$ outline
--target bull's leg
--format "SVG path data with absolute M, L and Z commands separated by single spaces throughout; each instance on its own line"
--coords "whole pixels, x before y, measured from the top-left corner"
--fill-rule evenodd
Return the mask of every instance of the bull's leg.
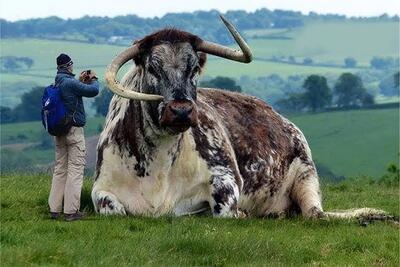
M 214 173 L 211 177 L 210 181 L 211 187 L 211 193 L 210 206 L 214 217 L 238 217 L 238 209 L 237 204 L 239 196 L 239 188 L 236 182 L 233 172 L 227 167 L 218 166 L 213 168 Z
M 92 199 L 95 209 L 95 211 L 103 215 L 126 215 L 126 212 L 124 206 L 120 203 L 115 195 L 109 192 L 101 190 L 98 190 L 95 185 L 92 191 Z
M 296 168 L 294 175 L 293 186 L 291 194 L 292 199 L 297 203 L 301 210 L 303 216 L 307 218 L 320 218 L 324 216 L 321 201 L 321 196 L 319 184 L 319 178 L 315 168 L 314 164 L 309 164 L 302 162 L 298 159 L 298 164 L 294 162 L 296 166 L 290 166 Z

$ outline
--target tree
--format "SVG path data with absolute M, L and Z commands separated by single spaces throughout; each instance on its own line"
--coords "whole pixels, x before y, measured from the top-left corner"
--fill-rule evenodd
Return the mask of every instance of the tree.
M 28 57 L 27 57 L 6 56 L 0 58 L 0 68 L 5 71 L 8 72 L 14 72 L 23 69 L 25 64 L 27 69 L 30 69 L 34 63 L 34 60 Z
M 348 57 L 344 59 L 345 67 L 348 68 L 352 68 L 356 67 L 357 63 L 357 62 L 354 58 L 350 57 Z
M 109 104 L 113 95 L 113 93 L 107 88 L 103 88 L 98 96 L 94 99 L 93 106 L 94 106 L 96 110 L 96 114 L 102 116 L 106 116 L 108 112 Z
M 20 66 L 15 58 L 16 57 L 2 57 L 1 59 L 0 57 L 1 67 L 1 68 L 8 72 L 13 72 L 19 69 L 20 67 Z
M 276 107 L 280 110 L 283 111 L 297 111 L 295 112 L 301 111 L 305 108 L 305 104 L 306 102 L 304 98 L 305 98 L 305 94 L 303 93 L 291 93 L 288 98 L 281 99 L 275 102 Z
M 376 57 L 376 56 L 372 58 L 370 62 L 371 67 L 377 69 L 386 69 L 394 66 L 395 65 L 394 60 L 393 58 L 387 57 L 388 58 Z
M 394 96 L 399 94 L 398 82 L 396 86 L 396 74 L 397 76 L 399 72 L 396 72 L 398 73 L 388 75 L 381 80 L 379 84 L 379 87 L 381 94 L 388 96 Z
M 0 109 L 0 122 L 1 124 L 5 123 L 9 123 L 14 121 L 15 118 L 14 117 L 13 111 L 8 107 L 1 106 Z
M 315 75 L 311 75 L 304 81 L 303 88 L 305 89 L 304 98 L 305 103 L 307 107 L 308 107 L 314 112 L 318 110 L 322 109 L 331 104 L 332 96 L 331 90 L 328 86 L 326 78 L 323 76 Z
M 373 95 L 370 94 L 366 92 L 361 99 L 362 106 L 366 106 L 375 104 L 375 100 L 373 96 Z
M 23 94 L 21 98 L 21 103 L 16 106 L 14 110 L 15 118 L 16 116 L 16 121 L 34 121 L 41 120 L 41 116 L 40 112 L 41 108 L 41 101 L 44 89 L 43 87 L 35 87 L 30 91 L 28 92 Z
M 367 96 L 367 92 L 363 85 L 362 80 L 358 76 L 351 73 L 343 73 L 338 79 L 334 87 L 334 93 L 337 98 L 336 102 L 339 107 L 360 106 L 371 103 L 371 96 Z
M 232 79 L 228 77 L 224 77 L 218 76 L 216 78 L 206 81 L 202 81 L 199 85 L 203 87 L 207 87 L 223 89 L 236 92 L 241 92 L 241 88 L 240 86 L 236 84 L 235 80 Z
M 19 58 L 18 59 L 18 60 L 24 63 L 27 67 L 29 69 L 33 66 L 34 62 L 35 61 L 31 58 L 27 57 L 21 57 Z
M 309 65 L 313 64 L 313 60 L 311 58 L 307 57 L 303 59 L 303 64 L 305 65 Z

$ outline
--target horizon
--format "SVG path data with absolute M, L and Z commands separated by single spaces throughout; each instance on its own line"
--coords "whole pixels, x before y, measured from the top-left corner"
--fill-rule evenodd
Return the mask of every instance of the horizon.
M 389 16 L 400 15 L 400 2 L 389 0 L 380 1 L 378 6 L 376 3 L 366 3 L 360 0 L 354 0 L 350 3 L 344 0 L 338 0 L 335 4 L 329 3 L 315 3 L 311 0 L 304 0 L 295 2 L 288 0 L 279 1 L 275 0 L 268 1 L 256 0 L 246 4 L 242 1 L 231 1 L 223 0 L 215 3 L 211 0 L 207 0 L 200 2 L 191 2 L 180 0 L 174 2 L 178 4 L 171 7 L 166 1 L 152 0 L 148 0 L 146 5 L 140 5 L 136 3 L 129 3 L 124 0 L 115 0 L 111 3 L 102 1 L 99 5 L 94 6 L 89 2 L 82 3 L 77 0 L 69 0 L 67 6 L 59 5 L 60 1 L 44 0 L 35 1 L 35 4 L 40 3 L 44 5 L 35 5 L 21 11 L 20 6 L 26 6 L 26 0 L 17 0 L 9 2 L 5 6 L 5 0 L 0 0 L 0 18 L 12 22 L 24 20 L 45 18 L 54 16 L 64 19 L 78 19 L 86 16 L 95 17 L 111 17 L 131 15 L 135 15 L 142 18 L 160 18 L 170 13 L 192 13 L 198 11 L 207 11 L 216 10 L 221 13 L 225 13 L 231 11 L 243 10 L 247 12 L 254 12 L 260 9 L 265 8 L 272 11 L 277 10 L 281 10 L 299 12 L 304 15 L 308 15 L 311 11 L 321 15 L 335 14 L 333 15 L 343 15 L 348 18 L 353 17 L 378 17 L 385 14 Z M 121 3 L 121 5 L 114 5 L 115 2 Z M 132 8 L 126 8 L 127 4 Z M 307 5 L 307 3 L 312 3 L 312 5 Z M 77 9 L 78 4 L 81 8 Z M 341 5 L 342 2 L 347 5 Z M 313 6 L 309 9 L 307 6 Z M 45 6 L 47 8 L 39 8 Z M 157 5 L 157 9 L 153 8 Z

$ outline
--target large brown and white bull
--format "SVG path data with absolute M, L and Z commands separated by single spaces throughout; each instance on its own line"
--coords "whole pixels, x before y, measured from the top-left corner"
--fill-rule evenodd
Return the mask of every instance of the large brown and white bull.
M 307 217 L 323 217 L 318 175 L 305 137 L 295 125 L 280 115 L 264 102 L 254 97 L 215 89 L 197 88 L 198 77 L 206 62 L 206 53 L 232 60 L 247 63 L 251 62 L 253 56 L 248 46 L 231 24 L 221 17 L 242 50 L 238 51 L 206 41 L 189 33 L 173 29 L 161 30 L 136 42 L 113 60 L 106 73 L 106 80 L 110 89 L 116 94 L 111 101 L 104 129 L 99 139 L 96 171 L 92 197 L 96 211 L 102 214 L 127 214 L 157 216 L 166 214 L 179 215 L 193 214 L 209 211 L 215 216 L 234 217 L 243 215 L 254 216 L 283 216 L 298 212 Z M 136 65 L 124 77 L 121 84 L 116 81 L 117 70 L 132 58 Z

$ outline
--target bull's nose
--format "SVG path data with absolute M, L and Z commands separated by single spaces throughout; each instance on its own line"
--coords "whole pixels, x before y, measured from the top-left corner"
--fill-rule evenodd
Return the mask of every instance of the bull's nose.
M 178 119 L 183 120 L 187 119 L 191 112 L 192 112 L 193 108 L 194 107 L 174 106 L 169 106 L 169 107 L 171 111 L 176 117 Z

